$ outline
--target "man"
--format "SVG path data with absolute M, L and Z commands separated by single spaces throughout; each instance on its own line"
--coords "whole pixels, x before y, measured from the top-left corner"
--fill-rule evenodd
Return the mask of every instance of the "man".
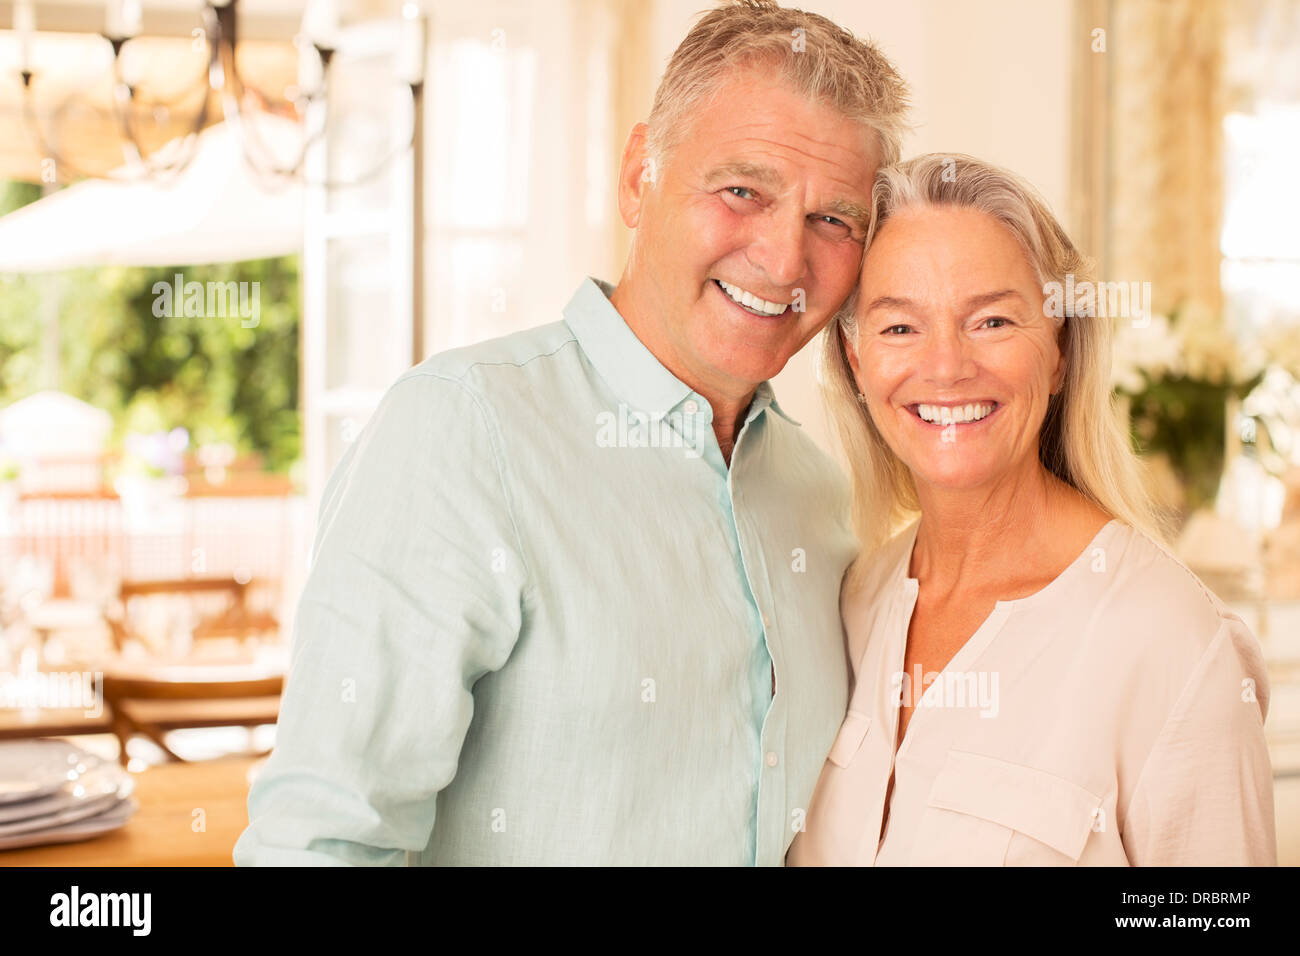
M 397 380 L 326 489 L 313 566 L 302 598 L 276 750 L 249 793 L 250 825 L 234 849 L 237 864 L 781 864 L 844 712 L 848 681 L 837 602 L 842 573 L 856 551 L 845 524 L 846 493 L 838 470 L 779 408 L 767 381 L 830 320 L 856 283 L 874 169 L 896 158 L 905 87 L 880 53 L 820 17 L 750 1 L 706 13 L 671 59 L 648 122 L 633 129 L 622 160 L 617 201 L 634 243 L 617 288 L 585 280 L 557 323 L 431 358 Z

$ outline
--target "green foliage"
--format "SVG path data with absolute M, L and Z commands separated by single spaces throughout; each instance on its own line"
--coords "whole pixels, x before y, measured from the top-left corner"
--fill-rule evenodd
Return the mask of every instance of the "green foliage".
M 1227 404 L 1230 396 L 1244 397 L 1260 382 L 1262 375 L 1257 375 L 1245 383 L 1212 382 L 1182 374 L 1153 375 L 1142 370 L 1145 387 L 1130 397 L 1130 418 L 1142 453 L 1164 453 L 1186 489 L 1188 512 L 1200 507 L 1213 505 L 1224 466 Z
M 42 193 L 42 187 L 37 184 L 11 180 L 0 182 L 0 217 L 40 198 Z
M 81 269 L 59 274 L 11 277 L 0 281 L 0 406 L 50 385 L 42 370 L 42 318 L 47 310 L 58 309 L 60 389 L 113 414 L 117 440 L 127 431 L 151 432 L 181 426 L 190 432 L 192 446 L 217 441 L 229 442 L 242 453 L 259 453 L 270 470 L 286 471 L 300 455 L 298 344 L 299 306 L 297 257 L 200 266 Z M 186 315 L 183 301 L 164 309 L 154 288 L 157 282 L 172 287 L 179 272 L 183 283 L 235 282 L 256 283 L 260 310 L 255 327 L 246 327 L 240 313 Z

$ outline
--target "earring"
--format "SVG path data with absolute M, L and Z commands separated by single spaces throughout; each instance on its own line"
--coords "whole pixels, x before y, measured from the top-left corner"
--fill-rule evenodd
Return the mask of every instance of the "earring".
M 858 391 L 857 396 L 858 402 L 862 404 L 866 404 L 867 400 L 866 396 L 862 393 Z

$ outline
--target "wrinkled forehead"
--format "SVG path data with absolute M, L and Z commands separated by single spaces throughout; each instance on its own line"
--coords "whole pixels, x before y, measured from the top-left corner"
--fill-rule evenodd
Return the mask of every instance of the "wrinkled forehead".
M 855 315 L 862 316 L 874 302 L 908 301 L 935 310 L 959 309 L 972 304 L 975 309 L 984 304 L 977 299 L 1002 290 L 1014 290 L 1017 299 L 1033 310 L 1042 308 L 1046 291 L 1023 244 L 1010 229 L 985 212 L 974 208 L 937 205 L 919 205 L 902 208 L 878 225 L 864 254 L 855 301 Z
M 699 99 L 682 118 L 678 149 L 684 149 L 714 166 L 727 162 L 761 162 L 764 155 L 789 166 L 835 174 L 852 183 L 855 190 L 869 197 L 881 154 L 879 136 L 871 125 L 847 116 L 828 103 L 813 100 L 783 81 L 743 74 L 723 84 L 710 96 Z

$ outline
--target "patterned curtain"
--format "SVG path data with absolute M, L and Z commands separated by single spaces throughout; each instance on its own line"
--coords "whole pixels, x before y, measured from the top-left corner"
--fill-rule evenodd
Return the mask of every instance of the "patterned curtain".
M 1222 122 L 1225 108 L 1224 47 L 1228 15 L 1224 0 L 1116 0 L 1111 4 L 1107 59 L 1110 95 L 1105 280 L 1151 281 L 1153 310 L 1162 314 L 1176 307 L 1193 307 L 1218 315 L 1221 306 L 1219 241 L 1222 217 Z

